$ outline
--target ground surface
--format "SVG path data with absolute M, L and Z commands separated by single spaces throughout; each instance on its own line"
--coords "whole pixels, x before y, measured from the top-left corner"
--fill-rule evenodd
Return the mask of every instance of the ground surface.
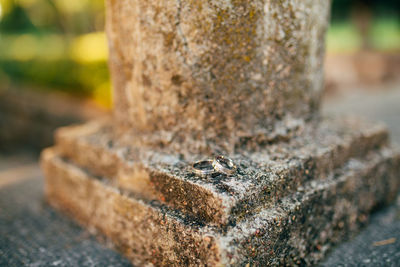
M 49 207 L 43 200 L 43 178 L 36 161 L 35 157 L 25 154 L 0 156 L 0 266 L 130 266 L 129 262 L 117 253 L 103 240 L 98 240 L 68 218 Z M 333 250 L 321 265 L 326 266 L 400 266 L 400 199 L 393 205 L 377 212 L 372 216 L 370 224 L 358 235 Z M 385 90 L 362 93 L 355 91 L 349 95 L 330 99 L 325 108 L 326 112 L 345 113 L 350 112 L 386 122 L 391 132 L 393 142 L 400 144 L 400 85 L 391 85 Z

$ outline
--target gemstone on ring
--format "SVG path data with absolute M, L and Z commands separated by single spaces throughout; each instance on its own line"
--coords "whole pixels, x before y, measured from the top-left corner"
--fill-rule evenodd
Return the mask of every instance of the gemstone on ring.
M 218 156 L 216 157 L 215 157 L 212 163 L 212 165 L 216 171 L 223 173 L 227 175 L 231 175 L 235 173 L 237 171 L 237 167 L 231 159 L 223 156 Z
M 213 161 L 211 160 L 202 160 L 204 161 L 199 161 L 195 162 L 192 166 L 192 170 L 198 175 L 203 176 L 203 177 L 209 174 L 211 174 L 215 172 L 215 170 L 213 166 Z

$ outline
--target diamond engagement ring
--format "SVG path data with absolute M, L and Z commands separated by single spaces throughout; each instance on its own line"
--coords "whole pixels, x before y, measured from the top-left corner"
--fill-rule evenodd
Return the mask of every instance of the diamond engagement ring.
M 193 171 L 198 175 L 203 177 L 209 174 L 211 174 L 215 172 L 215 170 L 213 166 L 213 161 L 211 160 L 206 160 L 202 161 L 199 161 L 195 162 L 192 166 Z
M 232 160 L 226 157 L 222 156 L 216 156 L 212 162 L 212 165 L 217 172 L 219 172 L 223 173 L 227 175 L 231 175 L 235 173 L 237 171 L 237 167 L 233 162 Z

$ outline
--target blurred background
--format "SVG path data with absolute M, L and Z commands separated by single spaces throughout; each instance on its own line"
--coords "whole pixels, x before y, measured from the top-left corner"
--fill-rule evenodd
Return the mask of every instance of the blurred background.
M 8 83 L 39 87 L 43 89 L 55 90 L 69 93 L 78 96 L 91 98 L 101 105 L 110 108 L 110 85 L 107 67 L 107 50 L 104 31 L 104 0 L 0 0 L 0 78 L 2 84 Z
M 13 140 L 24 141 L 39 148 L 51 144 L 52 130 L 59 126 L 86 119 L 111 108 L 112 100 L 110 79 L 107 67 L 107 49 L 104 28 L 104 0 L 0 0 L 0 148 L 5 148 L 11 144 Z M 384 90 L 388 84 L 400 83 L 400 0 L 333 0 L 331 26 L 327 35 L 326 80 L 326 94 L 328 98 L 353 89 L 374 90 Z M 4 114 L 12 114 L 13 120 Z

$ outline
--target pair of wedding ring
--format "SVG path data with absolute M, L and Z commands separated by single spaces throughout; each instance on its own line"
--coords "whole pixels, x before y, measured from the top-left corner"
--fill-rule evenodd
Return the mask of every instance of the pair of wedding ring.
M 226 157 L 222 156 L 218 156 L 211 160 L 207 160 L 195 162 L 192 166 L 193 171 L 197 174 L 201 176 L 206 176 L 213 173 L 217 172 L 219 173 L 223 173 L 227 175 L 231 175 L 235 173 L 237 171 L 237 167 L 233 162 L 232 160 Z

